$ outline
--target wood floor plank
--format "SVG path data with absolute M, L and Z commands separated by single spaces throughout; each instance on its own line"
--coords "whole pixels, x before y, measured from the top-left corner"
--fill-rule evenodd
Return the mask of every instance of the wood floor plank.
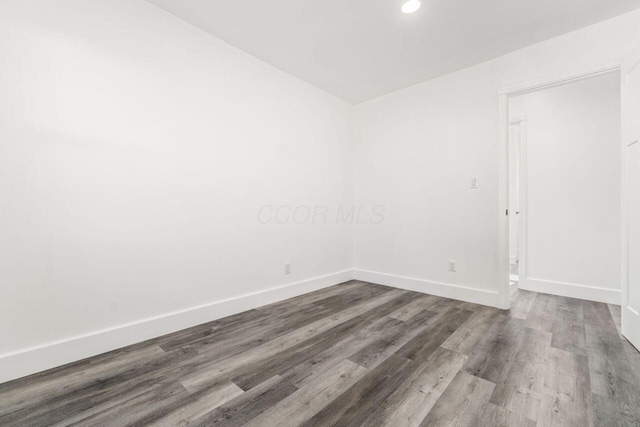
M 621 356 L 624 352 L 621 340 L 618 339 L 615 325 L 605 304 L 587 302 L 585 316 L 587 320 L 585 324 L 592 391 L 603 396 L 614 396 L 624 390 L 617 390 L 619 379 L 627 374 L 626 359 Z
M 376 407 L 362 425 L 372 426 L 391 426 L 400 427 L 417 426 L 422 422 L 445 390 L 454 379 L 467 358 L 467 356 L 439 347 L 430 357 L 420 363 L 387 399 Z
M 366 300 L 382 295 L 388 292 L 395 292 L 396 289 L 380 286 L 369 287 L 365 286 L 366 287 L 359 287 L 354 289 L 350 289 L 342 293 L 334 295 L 318 300 L 313 303 L 319 305 L 339 311 L 342 310 Z
M 546 294 L 537 293 L 527 316 L 525 324 L 526 327 L 551 333 L 552 332 L 558 309 L 558 297 Z
M 401 356 L 413 360 L 420 361 L 425 360 L 430 357 L 432 353 L 438 349 L 442 343 L 448 339 L 473 313 L 462 309 L 452 308 L 441 317 L 426 331 L 420 334 L 399 349 L 397 353 Z
M 199 427 L 222 426 L 240 426 L 244 425 L 252 419 L 258 416 L 296 391 L 298 389 L 278 376 L 274 376 L 253 389 L 240 395 L 218 407 L 212 411 L 198 417 L 194 420 L 188 423 L 189 426 Z
M 158 338 L 154 341 L 166 351 L 185 346 L 196 346 L 207 340 L 212 341 L 229 334 L 248 332 L 257 327 L 264 327 L 268 323 L 279 324 L 290 321 L 291 317 L 301 313 L 308 313 L 314 310 L 319 312 L 322 308 L 312 303 L 290 303 L 284 304 L 275 304 L 266 308 L 250 310 L 236 314 L 201 325 Z
M 139 425 L 160 427 L 163 426 L 172 426 L 187 425 L 193 422 L 233 399 L 242 395 L 244 391 L 230 381 L 226 381 L 217 386 L 195 393 L 174 402 L 174 404 L 167 405 L 152 413 L 138 422 Z
M 308 358 L 294 366 L 284 367 L 287 369 L 279 374 L 296 386 L 301 387 L 324 373 L 349 356 L 368 346 L 380 337 L 396 332 L 403 323 L 390 317 L 385 316 L 356 332 L 348 335 L 334 345 L 309 356 Z
M 180 347 L 188 346 L 193 347 L 205 345 L 211 342 L 218 342 L 221 338 L 232 334 L 236 336 L 264 333 L 259 328 L 272 328 L 295 322 L 294 316 L 306 319 L 308 323 L 314 311 L 335 312 L 340 310 L 330 310 L 314 304 L 314 301 L 362 287 L 363 283 L 351 282 L 323 289 L 315 292 L 292 298 L 252 310 L 239 313 L 201 325 L 158 338 L 152 341 L 167 351 Z M 302 313 L 305 317 L 300 316 Z
M 503 368 L 505 364 L 509 362 L 510 356 L 514 348 L 522 338 L 524 333 L 524 320 L 510 317 L 498 317 L 489 330 L 473 350 L 464 367 L 464 369 L 472 375 L 480 377 L 494 383 L 500 379 L 503 374 Z
M 4 384 L 0 384 L 0 426 L 172 426 L 179 425 L 324 426 L 526 426 L 640 426 L 640 354 L 619 334 L 620 307 L 518 290 L 510 312 L 460 301 L 353 281 L 221 319 Z
M 607 304 L 609 310 L 612 318 L 613 318 L 616 329 L 621 336 L 621 305 Z
M 364 420 L 386 400 L 407 377 L 412 373 L 412 361 L 394 354 L 366 375 L 346 391 L 339 396 L 314 416 L 302 424 L 302 426 L 350 426 L 365 425 Z
M 228 323 L 218 323 L 212 322 L 208 330 L 201 330 L 191 336 L 183 336 L 177 333 L 175 337 L 166 337 L 160 338 L 158 343 L 166 352 L 177 348 L 192 349 L 205 349 L 209 351 L 215 350 L 215 346 L 224 347 L 234 343 L 231 339 L 235 338 L 247 341 L 251 338 L 262 335 L 277 336 L 285 332 L 293 325 L 304 322 L 301 326 L 322 318 L 340 310 L 333 310 L 320 306 L 312 304 L 297 305 L 290 307 L 282 306 L 279 310 L 267 311 L 251 310 L 252 316 L 233 317 Z
M 524 326 L 522 319 L 508 318 L 492 327 L 485 338 L 472 353 L 464 368 L 467 372 L 497 384 L 490 402 L 509 410 L 520 413 L 530 419 L 536 420 L 538 415 L 545 375 L 546 361 L 550 347 L 551 337 L 550 333 L 531 329 Z
M 69 426 L 68 420 L 73 418 L 74 414 L 91 411 L 92 407 L 91 400 L 84 398 L 77 398 L 59 405 L 47 405 L 46 411 L 24 412 L 18 415 L 13 413 L 5 414 L 0 420 L 0 424 L 4 427 L 40 426 L 62 425 Z
M 98 425 L 96 419 L 105 414 L 113 414 L 117 415 L 120 411 L 129 412 L 129 404 L 137 399 L 142 398 L 151 391 L 172 388 L 174 383 L 164 384 L 159 382 L 152 384 L 143 383 L 138 387 L 127 388 L 123 387 L 119 388 L 119 393 L 116 393 L 108 400 L 88 398 L 92 405 L 84 410 L 76 412 L 62 421 L 52 424 L 50 419 L 43 425 L 58 427 L 73 425 Z M 155 420 L 159 417 L 167 416 L 169 420 L 173 419 L 172 411 L 177 408 L 177 412 L 183 413 L 186 418 L 192 410 L 191 406 L 198 403 L 199 396 L 194 396 L 186 393 L 182 393 L 174 399 L 162 402 L 160 405 L 150 406 L 151 410 L 139 415 L 140 419 L 136 420 L 134 424 L 146 425 L 154 424 L 150 420 Z M 226 388 L 215 387 L 202 393 L 202 395 L 206 395 L 209 403 L 215 398 L 223 401 L 224 394 L 238 391 L 243 392 L 236 386 L 228 383 Z
M 249 364 L 254 364 L 258 361 L 269 358 L 311 338 L 363 314 L 381 305 L 407 293 L 408 291 L 394 290 L 364 301 L 356 305 L 306 326 L 295 330 L 230 358 L 219 360 L 214 359 L 196 366 L 193 373 L 183 378 L 181 382 L 188 390 L 193 391 L 203 388 L 222 377 L 233 375 L 235 371 Z M 208 359 L 205 353 L 204 360 Z
M 85 388 L 67 396 L 67 398 L 73 400 L 79 393 L 91 402 L 91 406 L 82 411 L 75 411 L 74 415 L 55 425 L 64 426 L 87 419 L 91 419 L 95 414 L 104 413 L 117 407 L 126 407 L 126 403 L 154 390 L 179 385 L 180 372 L 167 375 L 163 364 L 153 364 L 146 366 L 144 370 L 138 369 L 130 375 L 124 374 L 110 380 L 100 385 Z M 182 393 L 180 396 L 166 405 L 156 407 L 156 412 L 161 412 L 175 405 L 181 406 L 191 399 L 192 395 Z M 170 366 L 172 362 L 168 359 L 163 361 Z M 145 416 L 151 416 L 151 412 Z
M 503 316 L 503 311 L 489 307 L 484 307 L 474 312 L 460 327 L 443 342 L 442 347 L 462 354 L 469 355 L 476 346 L 479 341 L 483 338 L 493 324 L 495 320 L 498 316 Z
M 408 343 L 427 330 L 431 330 L 432 325 L 440 319 L 444 313 L 436 313 L 426 309 L 407 321 L 400 324 L 394 325 L 375 335 L 375 340 L 370 340 L 368 345 L 362 347 L 357 351 L 349 354 L 348 359 L 365 367 L 371 369 L 378 365 L 393 353 L 395 353 Z
M 370 371 L 365 368 L 348 360 L 344 360 L 333 368 L 289 396 L 254 419 L 245 426 L 250 427 L 275 426 L 284 427 L 292 427 L 297 426 L 308 420 L 316 414 Z
M 284 354 L 279 353 L 254 363 L 249 363 L 234 372 L 232 380 L 242 388 L 246 390 L 252 388 L 270 376 L 277 374 L 282 374 L 292 366 L 296 366 L 331 347 L 343 344 L 352 334 L 401 307 L 410 302 L 413 297 L 410 293 L 405 293 L 369 311 L 340 324 L 294 346 L 287 348 Z
M 563 297 L 556 297 L 558 302 L 558 308 L 556 317 L 555 317 L 552 329 L 552 339 L 551 346 L 555 348 L 568 351 L 585 356 L 586 356 L 586 336 L 584 320 L 584 307 L 582 301 L 576 299 Z
M 97 382 L 93 388 L 85 387 L 77 391 L 83 395 L 92 396 L 92 401 L 94 405 L 101 405 L 106 401 L 119 395 L 132 395 L 138 393 L 140 389 L 152 386 L 162 381 L 167 382 L 171 381 L 180 382 L 181 380 L 198 371 L 203 362 L 202 359 L 193 358 L 189 354 L 184 355 L 177 353 L 177 357 L 167 357 L 166 359 L 155 362 L 151 362 L 143 357 L 140 359 L 148 362 L 142 368 L 126 371 L 121 379 L 117 372 L 107 380 L 101 379 Z M 49 399 L 45 405 L 37 405 L 38 407 L 42 406 L 46 406 L 52 409 L 52 403 Z M 33 412 L 33 408 L 28 410 Z M 73 394 L 70 399 L 74 398 Z
M 277 302 L 257 308 L 258 311 L 268 312 L 275 309 L 288 308 L 294 305 L 301 305 L 310 303 L 314 303 L 320 300 L 337 295 L 343 295 L 348 291 L 359 288 L 371 287 L 371 284 L 353 280 L 345 283 L 329 287 L 281 301 Z M 382 289 L 390 290 L 393 288 L 379 287 Z
M 167 357 L 165 352 L 155 344 L 148 347 L 138 348 L 129 353 L 119 353 L 115 357 L 101 360 L 94 364 L 81 365 L 80 369 L 61 376 L 56 375 L 49 381 L 34 381 L 27 378 L 24 384 L 19 381 L 0 386 L 0 425 L 14 418 L 18 419 L 24 414 L 33 417 L 36 413 L 55 410 L 72 405 L 77 395 L 86 396 L 90 391 L 120 382 L 120 375 L 143 368 L 147 365 L 164 364 Z
M 522 319 L 526 319 L 529 313 L 536 298 L 536 293 L 520 289 L 519 289 L 513 299 L 511 303 L 511 307 L 509 311 L 508 310 L 508 315 L 512 317 Z
M 456 376 L 437 401 L 432 409 L 421 423 L 419 427 L 460 426 L 476 426 L 476 416 L 482 406 L 489 402 L 495 386 L 493 383 L 471 375 L 463 371 L 459 371 Z
M 612 398 L 593 393 L 592 395 L 594 408 L 595 422 L 597 426 L 617 427 L 635 427 L 640 425 L 640 421 L 634 408 L 626 405 L 621 405 L 613 400 Z
M 461 301 L 447 298 L 437 297 L 428 305 L 425 308 L 431 311 L 440 312 L 444 312 L 448 311 L 453 308 L 460 308 L 457 306 L 463 302 Z
M 587 341 L 587 351 L 594 410 L 597 424 L 610 419 L 615 419 L 616 423 L 611 425 L 633 425 L 640 424 L 640 385 L 637 381 L 624 350 L 623 343 L 619 336 L 610 312 L 606 304 L 591 302 L 585 302 L 585 325 Z
M 501 427 L 536 427 L 537 425 L 536 421 L 530 420 L 523 415 L 497 406 L 491 403 L 487 403 L 480 408 L 474 421 L 475 422 L 468 427 L 484 426 Z
M 189 395 L 187 391 L 179 385 L 174 384 L 164 387 L 158 387 L 146 393 L 141 394 L 133 398 L 104 410 L 93 415 L 68 425 L 73 426 L 89 427 L 98 426 L 122 427 L 134 425 L 146 417 L 151 413 L 183 397 Z
M 405 321 L 409 320 L 414 316 L 423 311 L 430 305 L 435 303 L 439 298 L 431 295 L 417 295 L 412 302 L 389 314 L 389 316 L 398 320 Z
M 335 309 L 312 305 L 310 306 L 298 306 L 297 310 L 289 312 L 285 317 L 277 316 L 268 320 L 260 319 L 256 322 L 249 322 L 245 328 L 236 328 L 230 331 L 222 333 L 215 332 L 208 336 L 191 341 L 178 347 L 184 350 L 195 350 L 199 353 L 206 354 L 209 359 L 224 359 L 272 340 L 294 330 L 321 320 L 339 311 Z M 171 349 L 165 347 L 165 351 Z
M 522 339 L 513 349 L 508 361 L 503 368 L 503 374 L 495 381 L 496 387 L 490 401 L 495 404 L 513 412 L 521 414 L 529 419 L 537 420 L 542 396 L 547 366 L 548 355 L 550 350 L 551 334 L 525 327 Z
M 544 385 L 544 394 L 542 398 L 538 422 L 539 426 L 560 427 L 589 427 L 594 425 L 593 408 L 588 361 L 588 357 L 562 350 L 551 348 L 549 354 Z
M 635 383 L 640 383 L 640 350 L 637 349 L 624 338 L 622 338 L 622 343 L 624 350 L 626 356 L 631 368 L 635 375 Z
M 487 307 L 486 306 L 480 305 L 473 303 L 470 302 L 457 300 L 454 305 L 455 308 L 458 308 L 464 310 L 473 312 L 481 310 L 482 310 Z

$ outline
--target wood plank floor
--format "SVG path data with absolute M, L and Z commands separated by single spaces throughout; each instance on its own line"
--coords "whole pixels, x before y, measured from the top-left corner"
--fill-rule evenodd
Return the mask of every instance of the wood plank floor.
M 366 283 L 353 281 L 243 313 L 15 381 L 0 385 L 0 426 L 394 426 L 577 426 L 640 426 L 640 354 L 619 335 L 619 307 L 519 290 L 507 311 Z

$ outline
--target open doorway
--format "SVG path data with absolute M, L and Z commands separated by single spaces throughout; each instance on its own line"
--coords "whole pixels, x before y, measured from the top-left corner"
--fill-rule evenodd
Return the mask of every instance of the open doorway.
M 525 264 L 526 257 L 523 253 L 526 249 L 525 241 L 527 233 L 520 233 L 521 211 L 524 215 L 523 205 L 527 199 L 520 197 L 520 193 L 526 188 L 526 157 L 526 147 L 527 121 L 526 117 L 513 115 L 509 120 L 508 152 L 509 186 L 509 220 L 509 293 L 511 298 L 517 293 L 521 272 L 524 278 Z
M 621 260 L 621 150 L 620 146 L 621 128 L 620 72 L 616 71 L 591 76 L 513 96 L 508 99 L 508 156 L 509 297 L 513 298 L 520 289 L 616 304 L 620 304 Z

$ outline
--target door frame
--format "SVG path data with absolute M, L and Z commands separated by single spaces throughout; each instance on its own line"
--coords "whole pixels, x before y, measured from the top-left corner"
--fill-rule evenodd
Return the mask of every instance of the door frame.
M 498 279 L 498 308 L 510 309 L 509 274 L 509 226 L 508 215 L 509 201 L 508 154 L 509 112 L 508 104 L 509 98 L 520 95 L 567 84 L 613 72 L 622 73 L 622 61 L 616 61 L 578 68 L 564 73 L 509 87 L 503 88 L 498 91 L 499 168 L 498 183 L 498 267 L 497 275 Z M 521 261 L 527 253 L 523 252 L 521 256 Z M 623 216 L 625 208 L 623 204 Z M 521 213 L 525 211 L 521 207 Z

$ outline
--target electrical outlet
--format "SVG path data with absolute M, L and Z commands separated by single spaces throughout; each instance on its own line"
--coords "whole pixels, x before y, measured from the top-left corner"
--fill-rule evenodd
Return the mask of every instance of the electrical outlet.
M 471 177 L 470 182 L 470 188 L 473 189 L 477 189 L 478 187 L 478 178 L 476 177 Z
M 449 271 L 452 272 L 456 272 L 457 270 L 457 261 L 455 260 L 449 260 Z
M 287 263 L 288 264 L 284 264 L 284 274 L 287 275 L 291 274 L 291 264 Z

